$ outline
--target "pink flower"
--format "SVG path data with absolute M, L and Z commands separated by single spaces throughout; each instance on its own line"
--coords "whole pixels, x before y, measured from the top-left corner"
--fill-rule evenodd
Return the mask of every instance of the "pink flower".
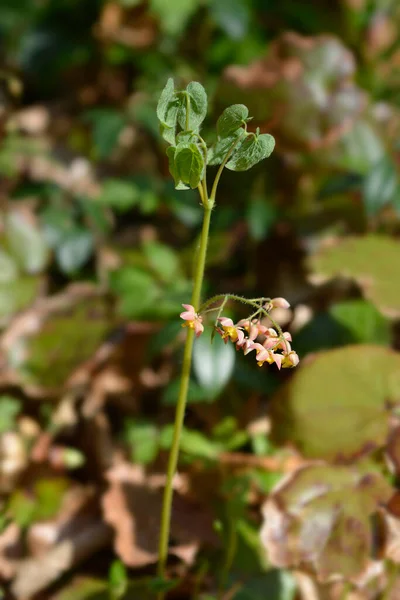
M 221 327 L 217 329 L 225 343 L 229 338 L 232 342 L 236 343 L 237 347 L 241 347 L 245 341 L 244 333 L 242 329 L 233 323 L 232 319 L 224 317 L 218 319 Z
M 180 317 L 187 322 L 182 325 L 184 327 L 188 327 L 194 330 L 196 337 L 199 337 L 204 330 L 204 327 L 202 323 L 202 317 L 196 313 L 194 307 L 188 304 L 181 304 L 187 310 L 180 314 Z
M 285 368 L 291 368 L 296 367 L 299 363 L 299 358 L 296 352 L 291 350 L 288 354 L 283 355 L 282 367 Z
M 270 303 L 271 303 L 273 308 L 282 308 L 286 309 L 290 307 L 290 305 L 288 301 L 282 297 L 275 297 L 277 298 L 273 298 Z
M 256 358 L 258 366 L 262 366 L 266 362 L 269 364 L 275 363 L 280 370 L 282 363 L 282 355 L 276 354 L 270 350 L 267 349 L 262 345 L 258 343 L 253 343 L 253 349 L 257 350 Z

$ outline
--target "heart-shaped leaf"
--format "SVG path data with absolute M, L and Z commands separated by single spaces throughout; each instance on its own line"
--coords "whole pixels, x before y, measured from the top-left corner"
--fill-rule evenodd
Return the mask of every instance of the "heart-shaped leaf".
M 344 348 L 340 348 L 318 354 L 312 362 L 303 365 L 273 399 L 271 410 L 273 419 L 273 437 L 277 443 L 293 442 L 306 457 L 332 459 L 349 458 L 384 444 L 388 433 L 389 406 L 391 401 L 397 401 L 400 393 L 400 354 L 378 345 L 350 345 Z
M 174 164 L 175 174 L 178 180 L 184 184 L 188 184 L 193 189 L 199 185 L 204 167 L 204 159 L 202 154 L 197 145 L 193 143 L 189 144 L 178 144 L 174 157 Z

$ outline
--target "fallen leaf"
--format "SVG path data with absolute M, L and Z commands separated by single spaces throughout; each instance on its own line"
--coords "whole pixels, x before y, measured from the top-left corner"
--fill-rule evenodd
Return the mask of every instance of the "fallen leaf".
M 155 563 L 157 559 L 159 530 L 163 489 L 166 480 L 145 474 L 143 467 L 127 463 L 123 463 L 112 468 L 108 474 L 109 488 L 103 497 L 102 504 L 105 521 L 115 529 L 115 550 L 124 563 L 131 567 L 141 567 Z M 175 490 L 171 526 L 171 552 L 188 564 L 192 564 L 199 548 L 204 544 L 216 545 L 217 539 L 212 527 L 212 519 L 204 508 L 187 499 L 183 494 Z
M 263 508 L 264 522 L 261 534 L 262 540 L 272 564 L 278 567 L 304 568 L 312 570 L 320 581 L 326 581 L 332 578 L 356 579 L 365 572 L 372 559 L 372 544 L 373 534 L 371 517 L 377 513 L 379 507 L 389 499 L 393 492 L 390 486 L 380 473 L 371 471 L 359 464 L 354 468 L 317 463 L 300 468 L 297 472 L 288 476 L 273 491 Z

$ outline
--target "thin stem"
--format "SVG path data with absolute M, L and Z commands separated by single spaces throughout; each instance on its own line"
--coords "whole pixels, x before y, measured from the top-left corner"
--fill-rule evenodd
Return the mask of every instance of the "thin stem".
M 244 136 L 238 136 L 238 137 L 233 144 L 229 150 L 218 170 L 215 178 L 213 184 L 211 192 L 210 199 L 211 203 L 214 204 L 218 185 L 223 170 L 234 150 L 238 143 L 242 140 Z
M 207 161 L 207 146 L 203 138 L 199 135 L 198 134 L 198 139 L 202 147 L 204 155 L 204 162 L 205 166 L 204 171 L 204 176 L 201 183 L 203 195 L 201 195 L 202 199 L 204 205 L 208 204 L 208 198 L 207 181 L 206 177 Z
M 224 593 L 223 593 L 228 581 L 229 572 L 231 569 L 235 556 L 237 548 L 237 534 L 236 523 L 234 519 L 230 515 L 229 520 L 229 525 L 227 545 L 227 550 L 224 563 L 222 569 L 220 584 L 219 589 L 218 598 L 222 600 Z
M 189 95 L 190 94 L 186 93 L 186 111 L 185 128 L 187 132 L 189 129 L 189 125 L 190 107 L 190 100 Z
M 184 350 L 183 361 L 179 393 L 176 410 L 173 438 L 168 463 L 167 478 L 164 493 L 161 518 L 159 546 L 158 576 L 164 577 L 165 567 L 168 555 L 168 546 L 170 530 L 173 490 L 173 479 L 176 472 L 179 454 L 180 439 L 184 420 L 189 383 L 194 335 L 194 330 L 189 328 L 186 339 Z M 202 230 L 200 240 L 199 250 L 195 267 L 194 282 L 191 303 L 196 311 L 199 307 L 202 284 L 204 275 L 211 214 L 211 208 L 205 205 Z M 160 592 L 158 599 L 163 600 L 165 592 Z

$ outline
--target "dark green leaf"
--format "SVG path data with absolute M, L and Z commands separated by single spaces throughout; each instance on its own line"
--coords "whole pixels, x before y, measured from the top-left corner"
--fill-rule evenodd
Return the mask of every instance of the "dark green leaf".
M 269 233 L 272 226 L 277 218 L 277 212 L 275 208 L 268 199 L 257 197 L 258 198 L 251 199 L 248 205 L 246 217 L 250 235 L 256 241 L 260 241 L 266 238 Z
M 96 152 L 99 159 L 107 159 L 115 148 L 119 137 L 126 123 L 126 117 L 122 112 L 109 108 L 96 108 L 86 112 L 86 117 L 91 122 L 93 130 L 93 140 Z
M 246 122 L 248 115 L 248 109 L 245 105 L 239 104 L 235 104 L 225 109 L 222 114 L 219 118 L 217 122 L 217 132 L 219 137 L 224 138 L 229 136 L 235 132 L 239 128 L 243 126 Z
M 187 184 L 193 189 L 197 187 L 200 183 L 204 167 L 204 159 L 202 154 L 196 144 L 193 143 L 188 145 L 187 144 L 179 145 L 177 146 L 174 159 L 175 167 L 175 173 L 178 179 L 184 183 L 182 184 Z
M 275 141 L 273 137 L 268 134 L 254 135 L 250 134 L 243 142 L 239 148 L 235 151 L 225 167 L 233 171 L 246 171 L 262 160 L 269 157 L 273 150 L 275 145 Z

